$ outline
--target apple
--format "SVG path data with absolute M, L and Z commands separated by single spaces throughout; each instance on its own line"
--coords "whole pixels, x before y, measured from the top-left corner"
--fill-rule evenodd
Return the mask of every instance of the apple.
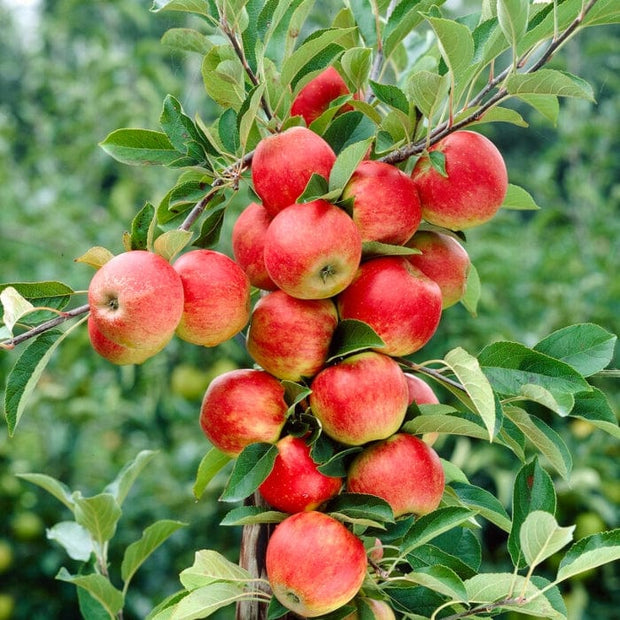
M 238 456 L 244 448 L 252 443 L 259 442 L 276 443 L 279 438 L 286 419 L 288 406 L 284 399 L 285 389 L 276 378 L 264 371 L 255 369 L 237 369 L 220 375 L 211 381 L 203 397 L 199 419 L 202 430 L 209 441 L 222 452 L 232 457 Z
M 351 93 L 343 78 L 333 66 L 331 66 L 321 72 L 305 84 L 295 96 L 290 111 L 291 116 L 302 116 L 308 126 L 324 112 L 328 109 L 331 102 L 339 97 Z
M 367 561 L 363 542 L 343 524 L 327 514 L 316 511 L 295 513 L 277 525 L 267 544 L 265 561 L 267 576 L 274 595 L 282 605 L 303 617 L 315 617 L 332 612 L 352 600 L 360 589 L 366 575 Z
M 421 209 L 416 186 L 410 177 L 395 166 L 378 161 L 366 160 L 359 164 L 343 191 L 343 198 L 352 201 L 352 218 L 359 227 L 363 241 L 376 241 L 389 244 L 401 245 L 408 241 L 418 228 L 421 220 Z
M 277 446 L 278 451 L 272 471 L 259 487 L 259 491 L 268 504 L 277 510 L 292 513 L 315 510 L 325 502 L 339 493 L 344 479 L 322 474 L 310 454 L 310 446 L 301 438 L 288 435 L 278 441 Z
M 385 256 L 365 261 L 360 267 L 353 281 L 337 298 L 337 305 L 341 319 L 354 319 L 368 323 L 384 341 L 385 346 L 377 350 L 392 356 L 406 356 L 422 348 L 430 339 L 436 331 L 441 317 L 442 303 L 441 291 L 438 285 L 413 266 L 406 258 L 397 256 Z
M 418 405 L 429 404 L 439 404 L 439 400 L 430 386 L 424 381 L 418 377 L 409 373 L 405 373 L 405 377 L 407 381 L 409 392 L 409 406 L 414 402 Z M 429 445 L 433 445 L 439 436 L 439 432 L 429 432 L 423 434 L 422 439 Z
M 336 157 L 331 147 L 322 137 L 305 127 L 297 126 L 264 138 L 259 142 L 254 152 L 251 167 L 251 175 L 254 189 L 271 217 L 297 201 L 314 173 L 328 179 Z
M 324 432 L 333 439 L 347 445 L 357 446 L 388 437 L 399 429 L 405 417 L 408 399 L 408 390 L 405 376 L 397 362 L 389 356 L 371 351 L 364 351 L 350 356 L 335 364 L 327 367 L 317 374 L 311 383 L 310 406 L 314 414 L 321 424 Z
M 442 296 L 442 305 L 443 309 L 450 307 L 462 299 L 465 294 L 467 279 L 471 264 L 469 256 L 464 247 L 451 235 L 433 231 L 424 230 L 416 233 L 412 238 L 407 241 L 406 246 L 420 250 L 421 254 L 413 254 L 407 257 L 412 264 L 440 286 Z
M 347 287 L 354 277 L 361 259 L 362 243 L 357 226 L 345 211 L 326 201 L 318 199 L 307 203 L 296 203 L 276 215 L 269 226 L 265 237 L 264 260 L 269 275 L 276 285 L 291 296 L 303 299 L 320 299 L 332 297 Z
M 420 439 L 407 433 L 396 433 L 390 437 L 367 447 L 352 460 L 347 473 L 347 490 L 351 492 L 376 495 L 389 503 L 396 517 L 411 513 L 419 516 L 430 513 L 438 507 L 445 487 L 445 475 L 439 457 L 432 447 Z
M 365 597 L 361 597 L 356 601 L 357 605 L 357 610 L 344 617 L 343 620 L 360 620 L 360 618 L 378 620 L 397 620 L 394 612 L 390 606 L 386 601 Z
M 264 262 L 263 254 L 264 250 L 264 240 L 267 229 L 272 219 L 261 204 L 252 201 L 239 215 L 233 226 L 231 235 L 232 249 L 235 260 L 248 276 L 251 285 L 264 290 L 275 290 L 276 286 L 268 275 Z
M 171 339 L 172 335 L 167 335 L 161 343 L 148 349 L 127 347 L 116 343 L 107 338 L 99 329 L 94 320 L 92 315 L 89 315 L 87 323 L 88 332 L 91 345 L 96 352 L 102 357 L 115 364 L 120 365 L 141 364 L 161 351 Z
M 298 381 L 305 377 L 312 377 L 325 365 L 332 337 L 338 323 L 338 316 L 335 304 L 331 299 L 308 300 L 295 298 L 280 290 L 269 293 L 259 299 L 255 305 L 252 313 L 246 341 L 247 351 L 259 366 L 280 379 Z
M 117 255 L 100 267 L 91 280 L 88 289 L 88 302 L 93 323 L 105 338 L 117 344 L 135 349 L 153 349 L 172 338 L 183 313 L 183 285 L 177 273 L 165 259 L 154 253 L 141 250 L 134 250 Z
M 174 262 L 173 267 L 180 277 L 184 292 L 184 305 L 181 319 L 176 330 L 177 335 L 183 340 L 198 345 L 213 347 L 229 339 L 241 331 L 248 322 L 250 314 L 250 297 L 251 287 L 247 275 L 235 261 L 223 253 L 205 249 L 196 249 L 183 254 Z
M 486 137 L 476 132 L 460 130 L 448 135 L 431 147 L 429 151 L 442 153 L 445 159 L 445 176 L 433 166 L 427 153 L 416 162 L 411 175 L 418 189 L 422 208 L 422 216 L 427 222 L 453 230 L 462 230 L 483 224 L 492 218 L 503 203 L 508 187 L 508 178 L 506 166 L 501 154 L 495 145 Z

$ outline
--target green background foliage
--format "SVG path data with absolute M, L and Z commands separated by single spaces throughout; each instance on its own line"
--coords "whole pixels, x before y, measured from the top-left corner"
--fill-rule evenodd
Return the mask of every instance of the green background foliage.
M 41 1 L 39 19 L 26 27 L 0 2 L 0 52 L 0 282 L 59 279 L 78 289 L 86 287 L 93 270 L 73 260 L 95 244 L 120 252 L 122 229 L 147 200 L 156 204 L 175 180 L 175 170 L 122 166 L 96 145 L 118 127 L 157 127 L 163 98 L 171 92 L 187 111 L 212 121 L 217 111 L 205 109 L 199 57 L 172 51 L 159 40 L 166 30 L 192 22 L 176 13 L 149 14 L 147 1 L 117 0 L 93 4 L 71 0 Z M 157 519 L 175 519 L 190 524 L 173 535 L 138 572 L 128 602 L 125 618 L 142 618 L 163 596 L 179 589 L 178 572 L 192 564 L 194 550 L 214 547 L 234 561 L 238 550 L 239 528 L 218 527 L 225 511 L 216 501 L 225 481 L 226 470 L 197 503 L 191 496 L 197 466 L 208 447 L 196 421 L 200 399 L 210 377 L 224 369 L 249 364 L 243 348 L 234 340 L 211 351 L 172 342 L 163 354 L 140 367 L 114 367 L 93 354 L 83 328 L 58 350 L 46 370 L 15 436 L 9 440 L 6 427 L 0 429 L 0 594 L 13 599 L 15 618 L 78 618 L 74 588 L 53 578 L 67 561 L 64 550 L 45 538 L 45 529 L 71 516 L 56 500 L 14 475 L 41 471 L 88 495 L 100 492 L 125 463 L 147 448 L 159 452 L 132 490 L 110 552 L 112 564 L 119 566 L 122 549 L 141 536 L 143 528 Z M 592 84 L 596 104 L 578 99 L 564 100 L 556 127 L 537 112 L 520 110 L 531 126 L 527 129 L 501 123 L 483 129 L 505 155 L 511 182 L 526 188 L 542 208 L 538 212 L 503 211 L 488 225 L 468 232 L 466 245 L 483 285 L 476 318 L 460 306 L 447 310 L 435 338 L 417 357 L 421 360 L 441 357 L 458 345 L 475 354 L 494 340 L 512 340 L 532 345 L 554 330 L 575 322 L 594 322 L 620 334 L 620 178 L 618 121 L 620 104 L 618 26 L 587 30 L 568 45 L 552 65 L 582 75 Z M 618 441 L 584 423 L 549 417 L 542 409 L 540 415 L 565 439 L 575 462 L 570 484 L 557 480 L 559 524 L 578 523 L 577 537 L 590 528 L 608 529 L 619 526 L 620 487 Z M 473 482 L 491 490 L 507 508 L 517 467 L 504 449 L 464 437 L 441 440 L 439 453 L 462 468 Z M 620 605 L 617 566 L 604 566 L 596 576 L 570 581 L 568 598 L 574 618 L 607 618 Z M 483 532 L 488 561 L 507 571 L 504 533 L 490 524 Z M 333 16 L 330 3 L 320 3 L 307 27 L 327 26 Z M 616 381 L 596 379 L 617 412 L 620 401 Z M 18 354 L 0 354 L 0 375 L 4 379 Z M 243 191 L 231 210 L 231 216 L 245 204 Z M 3 568 L 1 551 L 8 548 L 11 561 Z M 553 556 L 546 561 L 554 573 Z

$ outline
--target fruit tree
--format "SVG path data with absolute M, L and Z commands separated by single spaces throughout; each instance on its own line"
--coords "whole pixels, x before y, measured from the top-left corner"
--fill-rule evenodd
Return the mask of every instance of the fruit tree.
M 87 247 L 74 259 L 92 273 L 87 292 L 58 281 L 1 284 L 2 321 L 0 347 L 16 359 L 6 380 L 4 409 L 9 435 L 15 435 L 47 363 L 77 329 L 87 330 L 93 353 L 118 366 L 147 364 L 175 340 L 209 349 L 233 342 L 252 360 L 246 368 L 225 368 L 206 384 L 194 426 L 204 437 L 204 451 L 187 502 L 202 500 L 218 474 L 227 475 L 219 500 L 231 506 L 221 526 L 242 528 L 241 555 L 235 563 L 216 549 L 195 549 L 195 562 L 180 573 L 181 588 L 148 612 L 148 620 L 204 618 L 226 608 L 240 620 L 288 618 L 484 618 L 507 612 L 560 620 L 568 616 L 562 595 L 565 581 L 620 559 L 620 529 L 596 532 L 574 541 L 575 524 L 558 523 L 553 475 L 570 480 L 571 453 L 550 421 L 582 420 L 617 439 L 620 433 L 611 403 L 595 382 L 602 373 L 611 378 L 616 337 L 607 326 L 585 323 L 567 325 L 529 345 L 494 339 L 476 354 L 460 346 L 444 352 L 442 359 L 426 359 L 424 350 L 458 303 L 475 316 L 482 285 L 467 249 L 471 229 L 492 230 L 498 211 L 539 209 L 526 189 L 512 183 L 503 155 L 486 132 L 493 123 L 528 126 L 521 112 L 526 106 L 555 121 L 563 98 L 594 99 L 587 81 L 552 65 L 557 51 L 586 28 L 616 23 L 620 14 L 613 0 L 485 0 L 467 7 L 444 6 L 441 0 L 350 0 L 339 3 L 330 27 L 309 29 L 313 0 L 154 0 L 152 13 L 181 14 L 192 26 L 172 29 L 165 40 L 186 53 L 200 54 L 205 94 L 219 109 L 217 118 L 190 117 L 178 97 L 165 95 L 158 129 L 118 128 L 100 142 L 103 151 L 122 164 L 178 169 L 176 181 L 163 198 L 137 208 L 130 222 L 119 223 L 119 248 Z M 44 472 L 20 476 L 50 493 L 74 515 L 51 535 L 80 566 L 60 569 L 56 578 L 76 585 L 80 609 L 85 618 L 122 618 L 128 587 L 139 567 L 184 524 L 170 519 L 155 520 L 125 551 L 117 574 L 107 553 L 129 489 L 153 454 L 141 451 L 100 495 L 85 497 Z M 490 489 L 473 482 L 442 447 L 455 436 L 501 447 L 517 465 L 508 507 Z M 503 539 L 503 571 L 486 569 L 480 532 L 490 523 Z M 552 575 L 544 561 L 560 557 Z

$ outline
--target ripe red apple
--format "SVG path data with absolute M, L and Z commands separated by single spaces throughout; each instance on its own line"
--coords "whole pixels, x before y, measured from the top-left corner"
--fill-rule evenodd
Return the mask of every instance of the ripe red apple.
M 278 453 L 272 470 L 259 488 L 260 493 L 270 506 L 278 510 L 290 513 L 294 513 L 316 509 L 339 492 L 343 482 L 342 478 L 326 476 L 319 471 L 317 466 L 310 454 L 310 448 L 302 438 L 287 435 L 277 442 Z
M 363 542 L 340 522 L 325 513 L 314 511 L 296 513 L 278 524 L 268 542 L 266 552 L 266 570 L 268 579 L 275 597 L 287 608 L 303 617 L 315 617 L 332 612 L 346 604 L 358 593 L 365 578 L 367 563 Z
M 269 293 L 259 299 L 255 305 L 251 317 L 246 343 L 248 352 L 257 364 L 270 373 L 281 379 L 298 381 L 304 377 L 313 377 L 323 366 L 327 358 L 332 337 L 338 323 L 338 315 L 334 302 L 330 299 L 309 300 L 292 297 L 280 289 Z
M 221 374 L 211 381 L 203 398 L 200 414 L 200 424 L 205 435 L 216 448 L 232 457 L 236 457 L 245 447 L 252 443 L 259 442 L 275 443 L 278 439 L 285 422 L 288 407 L 284 397 L 284 388 L 276 378 L 264 371 L 253 369 L 238 369 Z
M 334 67 L 330 66 L 304 85 L 294 98 L 290 112 L 291 116 L 302 116 L 308 126 L 325 111 L 327 110 L 331 102 L 339 97 L 351 93 L 344 80 Z
M 355 319 L 368 323 L 384 341 L 386 346 L 378 350 L 388 355 L 397 356 L 405 356 L 417 351 L 427 343 L 436 331 L 441 317 L 442 303 L 441 291 L 438 285 L 414 267 L 405 257 L 387 256 L 369 260 L 362 264 L 353 282 L 338 296 L 337 305 L 341 319 Z
M 492 218 L 503 203 L 508 187 L 508 175 L 503 157 L 495 145 L 487 137 L 472 131 L 456 131 L 434 145 L 429 150 L 444 153 L 446 177 L 433 167 L 428 155 L 423 155 L 417 162 L 411 174 L 418 190 L 422 207 L 422 216 L 427 222 L 453 230 L 462 230 L 482 224 Z
M 176 260 L 173 266 L 181 279 L 184 291 L 184 304 L 183 313 L 176 332 L 181 339 L 194 344 L 210 347 L 216 346 L 234 336 L 247 324 L 250 314 L 250 282 L 245 273 L 236 262 L 224 254 L 212 250 L 198 249 L 185 253 Z
M 360 163 L 344 189 L 343 198 L 352 200 L 352 218 L 359 227 L 363 241 L 376 241 L 389 244 L 401 245 L 408 241 L 417 229 L 421 220 L 421 209 L 416 186 L 410 177 L 396 167 L 379 161 L 365 160 Z
M 170 340 L 168 336 L 158 345 L 150 349 L 137 349 L 123 346 L 112 341 L 102 334 L 96 325 L 91 315 L 89 315 L 87 323 L 90 342 L 94 350 L 102 357 L 115 364 L 120 365 L 140 364 L 152 357 L 162 350 Z
M 313 380 L 311 386 L 310 405 L 314 414 L 320 421 L 324 432 L 333 439 L 348 445 L 361 445 L 368 442 L 386 438 L 397 431 L 403 422 L 407 407 L 408 397 L 408 390 L 405 376 L 397 362 L 386 355 L 371 351 L 365 351 L 346 358 L 338 363 L 323 369 Z
M 257 146 L 252 159 L 251 172 L 253 186 L 268 213 L 272 217 L 285 208 L 296 202 L 303 192 L 312 175 L 316 173 L 328 179 L 336 157 L 335 153 L 324 139 L 307 128 L 298 126 L 290 128 L 279 134 L 275 134 L 262 139 Z
M 347 490 L 356 493 L 372 494 L 382 498 L 389 503 L 396 517 L 406 514 L 425 515 L 439 507 L 445 484 L 445 478 L 441 461 L 433 448 L 419 438 L 406 433 L 398 433 L 385 440 L 368 446 L 353 459 L 347 474 Z
M 291 205 L 276 216 L 270 224 L 265 237 L 264 260 L 268 273 L 277 286 L 292 296 L 304 299 L 319 299 L 331 297 L 343 290 L 352 280 L 360 263 L 362 248 L 362 241 L 356 225 L 345 211 L 324 200 L 316 200 L 311 202 Z
M 386 601 L 364 597 L 360 597 L 357 603 L 358 610 L 344 617 L 343 620 L 360 620 L 360 618 L 376 620 L 397 620 L 394 612 L 390 606 Z
M 462 299 L 465 293 L 467 279 L 471 263 L 467 251 L 452 235 L 427 230 L 418 232 L 405 244 L 409 247 L 419 249 L 422 254 L 413 254 L 407 257 L 410 262 L 427 276 L 438 284 L 442 293 L 442 305 L 444 310 Z
M 88 299 L 92 321 L 104 337 L 117 344 L 136 349 L 154 349 L 171 339 L 183 313 L 183 286 L 178 274 L 166 260 L 155 253 L 139 250 L 135 250 L 117 255 L 99 268 L 91 280 L 88 290 Z
M 251 285 L 264 290 L 274 290 L 276 286 L 268 275 L 264 262 L 264 240 L 267 229 L 272 219 L 261 204 L 252 202 L 243 210 L 236 220 L 231 233 L 232 250 L 235 260 L 248 276 Z
M 414 402 L 418 405 L 429 404 L 439 404 L 439 400 L 430 386 L 420 378 L 409 373 L 405 373 L 409 391 L 409 406 Z M 439 433 L 437 432 L 423 433 L 422 439 L 426 443 L 431 446 L 437 440 Z

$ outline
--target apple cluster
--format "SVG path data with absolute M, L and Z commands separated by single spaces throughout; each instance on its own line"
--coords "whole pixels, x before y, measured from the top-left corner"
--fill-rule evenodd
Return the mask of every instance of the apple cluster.
M 289 514 L 275 529 L 266 550 L 266 571 L 273 593 L 284 606 L 303 617 L 315 617 L 336 610 L 358 596 L 369 565 L 362 539 L 324 510 L 327 502 L 343 492 L 378 496 L 390 505 L 395 517 L 429 514 L 440 505 L 445 485 L 443 465 L 432 445 L 437 435 L 418 438 L 402 430 L 409 405 L 439 403 L 434 391 L 420 378 L 403 370 L 402 358 L 420 350 L 436 333 L 443 311 L 463 298 L 471 260 L 455 232 L 485 223 L 497 212 L 507 192 L 507 171 L 499 151 L 486 137 L 471 131 L 454 131 L 428 149 L 408 173 L 397 166 L 373 159 L 370 151 L 354 170 L 337 200 L 300 200 L 313 174 L 328 179 L 338 157 L 329 144 L 309 126 L 335 100 L 350 93 L 338 72 L 331 67 L 306 84 L 295 97 L 290 113 L 305 122 L 261 139 L 254 152 L 250 175 L 257 198 L 242 211 L 232 229 L 233 259 L 212 250 L 193 250 L 182 255 L 172 265 L 152 252 L 133 251 L 114 257 L 95 274 L 89 288 L 89 331 L 94 349 L 115 363 L 139 363 L 161 350 L 174 335 L 198 345 L 214 346 L 246 329 L 246 347 L 256 366 L 228 371 L 215 378 L 206 389 L 200 411 L 200 426 L 211 444 L 233 459 L 252 443 L 265 442 L 277 445 L 274 467 L 257 489 L 270 507 Z M 317 433 L 300 432 L 290 418 L 311 415 L 319 431 L 340 449 L 350 451 L 343 477 L 323 474 L 311 453 Z M 384 344 L 338 356 L 331 356 L 336 329 L 345 320 L 361 321 L 371 328 Z M 307 389 L 307 395 L 292 407 L 286 392 L 291 382 Z M 260 290 L 259 299 L 250 307 L 251 288 Z M 344 96 L 341 112 L 350 105 Z M 382 617 L 394 617 L 388 609 Z

